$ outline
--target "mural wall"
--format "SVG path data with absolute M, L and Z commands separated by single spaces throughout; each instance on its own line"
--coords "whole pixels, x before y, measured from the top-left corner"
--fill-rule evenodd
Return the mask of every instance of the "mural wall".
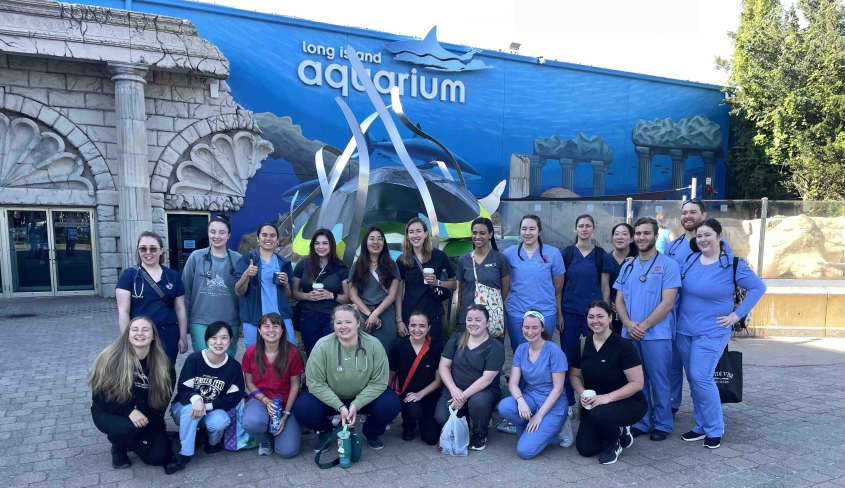
M 250 183 L 241 209 L 232 213 L 235 241 L 258 225 L 288 211 L 297 190 L 301 199 L 318 186 L 313 155 L 325 144 L 343 148 L 352 136 L 334 97 L 343 96 L 360 122 L 373 111 L 359 80 L 351 73 L 345 48 L 352 44 L 388 105 L 390 88 L 399 87 L 403 108 L 422 129 L 446 145 L 459 161 L 469 191 L 479 199 L 491 193 L 498 183 L 509 178 L 512 155 L 530 160 L 530 195 L 538 195 L 547 189 L 564 187 L 581 196 L 610 195 L 673 189 L 688 183 L 692 176 L 710 177 L 716 195 L 723 193 L 725 168 L 722 157 L 726 149 L 729 118 L 720 87 L 548 61 L 541 65 L 536 59 L 437 43 L 435 29 L 416 40 L 375 32 L 181 1 L 133 0 L 131 9 L 191 19 L 202 36 L 215 44 L 231 62 L 230 88 L 242 105 L 255 113 L 255 120 L 274 149 Z M 377 121 L 366 134 L 372 169 L 400 165 L 382 124 Z M 436 160 L 446 161 L 447 156 L 434 144 L 400 127 L 406 149 L 419 169 L 432 169 Z M 124 1 L 102 0 L 91 3 L 107 7 L 126 8 Z M 347 179 L 358 172 L 355 159 L 346 168 Z M 325 155 L 330 168 L 334 156 Z

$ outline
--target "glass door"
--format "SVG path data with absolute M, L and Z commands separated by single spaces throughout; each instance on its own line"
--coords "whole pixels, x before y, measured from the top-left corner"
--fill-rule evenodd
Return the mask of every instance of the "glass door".
M 209 247 L 207 230 L 210 216 L 206 213 L 167 213 L 168 235 L 166 244 L 169 250 L 169 267 L 181 273 L 190 255 L 194 250 Z
M 55 291 L 59 294 L 63 292 L 95 291 L 94 258 L 94 253 L 91 220 L 91 211 L 79 211 L 51 210 L 53 263 L 55 268 Z
M 47 220 L 47 212 L 43 210 L 8 210 L 6 215 L 8 238 L 8 251 L 11 292 L 15 294 L 42 294 L 51 295 L 53 291 L 52 284 L 51 250 L 49 246 L 49 238 L 50 230 Z

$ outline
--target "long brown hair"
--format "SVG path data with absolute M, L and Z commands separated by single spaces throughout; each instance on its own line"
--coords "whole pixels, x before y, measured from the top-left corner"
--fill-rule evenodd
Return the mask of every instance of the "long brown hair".
M 342 267 L 346 267 L 345 263 L 338 257 L 336 247 L 336 241 L 331 231 L 327 229 L 318 229 L 312 236 L 310 244 L 310 249 L 306 264 L 306 274 L 309 282 L 313 284 L 317 278 L 321 270 L 320 259 L 315 250 L 315 242 L 318 236 L 325 236 L 329 243 L 330 250 L 326 261 Z
M 288 343 L 287 330 L 283 319 L 278 313 L 274 312 L 264 314 L 259 320 L 258 323 L 259 330 L 264 323 L 269 323 L 281 326 L 282 333 L 279 341 L 278 352 L 273 364 L 273 369 L 278 379 L 284 382 L 289 381 L 283 377 L 287 359 Z M 266 347 L 264 339 L 259 332 L 256 339 L 254 359 L 257 372 L 259 377 L 263 377 L 266 371 L 265 364 L 265 353 Z
M 468 330 L 464 330 L 458 341 L 458 355 L 463 354 L 468 344 L 468 341 L 470 337 L 470 334 Z M 489 321 L 490 319 L 489 312 L 486 306 L 479 304 L 473 304 L 467 308 L 467 314 L 471 311 L 481 311 L 484 315 L 489 327 Z M 489 329 L 485 328 L 485 331 L 489 334 Z
M 135 351 L 129 339 L 130 329 L 135 322 L 144 321 L 150 325 L 153 332 L 153 338 L 147 358 L 149 386 L 148 405 L 155 410 L 162 410 L 166 408 L 171 399 L 172 391 L 170 372 L 170 360 L 162 348 L 157 329 L 150 319 L 143 317 L 135 317 L 116 340 L 98 355 L 89 373 L 88 384 L 93 394 L 103 397 L 106 402 L 124 403 L 134 399 L 135 372 L 143 373 L 140 361 L 135 355 Z
M 352 276 L 351 284 L 357 286 L 359 290 L 364 290 L 367 286 L 371 277 L 369 251 L 367 245 L 368 240 L 371 234 L 378 233 L 384 239 L 383 246 L 378 258 L 376 272 L 379 277 L 379 283 L 385 290 L 389 289 L 394 279 L 394 272 L 396 269 L 396 263 L 391 259 L 384 233 L 380 228 L 374 227 L 370 227 L 364 235 L 361 246 L 356 266 L 355 272 Z
M 428 234 L 429 232 L 427 224 L 420 218 L 416 217 L 409 220 L 405 228 L 402 244 L 402 254 L 399 259 L 406 268 L 410 268 L 415 267 L 413 246 L 408 237 L 408 231 L 411 225 L 417 223 L 421 224 L 424 231 Z M 422 249 L 423 262 L 426 262 L 430 260 L 432 255 L 432 247 L 430 234 L 429 234 L 423 242 Z

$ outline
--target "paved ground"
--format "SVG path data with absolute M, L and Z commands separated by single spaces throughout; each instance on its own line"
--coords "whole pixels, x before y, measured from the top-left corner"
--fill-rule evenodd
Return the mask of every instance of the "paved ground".
M 220 453 L 210 457 L 200 452 L 183 472 L 167 477 L 160 468 L 143 466 L 134 456 L 132 469 L 112 470 L 107 440 L 92 424 L 89 411 L 90 395 L 86 386 L 86 374 L 97 353 L 116 336 L 115 301 L 92 298 L 59 298 L 0 300 L 0 335 L 6 340 L 0 356 L 0 486 L 140 486 L 401 486 L 405 487 L 439 485 L 480 486 L 747 486 L 822 487 L 845 486 L 845 342 L 808 340 L 788 341 L 749 339 L 733 341 L 731 347 L 745 351 L 745 403 L 725 406 L 727 429 L 722 448 L 710 452 L 696 443 L 683 443 L 677 434 L 659 444 L 640 438 L 613 466 L 600 466 L 595 459 L 580 458 L 573 448 L 549 448 L 535 460 L 521 461 L 515 454 L 516 437 L 499 433 L 492 434 L 486 451 L 452 459 L 419 442 L 403 443 L 396 427 L 385 435 L 386 449 L 376 453 L 365 448 L 361 462 L 348 469 L 318 470 L 313 461 L 314 434 L 304 437 L 302 454 L 291 460 L 257 456 L 256 451 Z M 676 434 L 691 428 L 691 407 L 688 397 L 677 419 Z

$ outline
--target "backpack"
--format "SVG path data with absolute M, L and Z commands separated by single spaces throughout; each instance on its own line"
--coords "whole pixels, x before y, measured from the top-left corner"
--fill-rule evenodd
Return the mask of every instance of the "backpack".
M 597 272 L 599 286 L 601 286 L 601 278 L 603 266 L 603 261 L 605 253 L 604 249 L 598 246 L 595 246 L 595 261 Z M 569 269 L 574 253 L 575 245 L 565 247 L 563 259 L 565 271 Z M 564 281 L 563 290 L 565 286 L 567 274 L 565 272 L 564 277 Z

